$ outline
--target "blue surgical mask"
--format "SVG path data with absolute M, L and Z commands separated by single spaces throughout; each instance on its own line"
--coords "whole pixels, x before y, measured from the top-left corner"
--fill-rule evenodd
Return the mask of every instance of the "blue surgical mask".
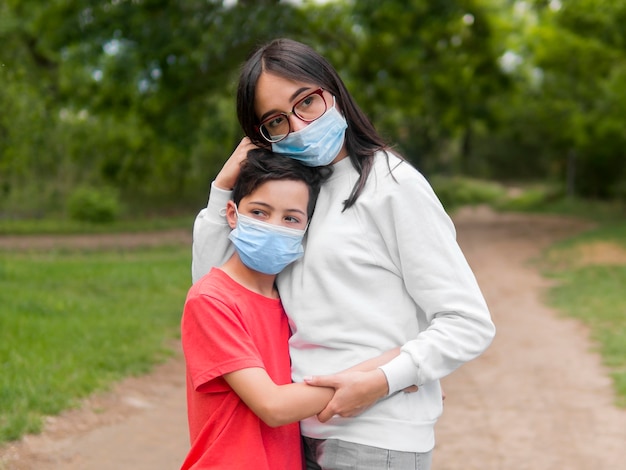
M 306 230 L 293 229 L 264 222 L 237 213 L 237 225 L 231 232 L 229 236 L 242 262 L 249 268 L 262 273 L 275 275 L 284 269 L 287 265 L 300 258 L 304 252 L 302 241 Z
M 341 115 L 333 104 L 321 117 L 300 130 L 289 134 L 285 139 L 272 144 L 272 150 L 277 153 L 283 154 L 299 161 L 308 166 L 315 167 L 328 165 L 335 159 L 343 146 L 347 124 L 345 118 Z

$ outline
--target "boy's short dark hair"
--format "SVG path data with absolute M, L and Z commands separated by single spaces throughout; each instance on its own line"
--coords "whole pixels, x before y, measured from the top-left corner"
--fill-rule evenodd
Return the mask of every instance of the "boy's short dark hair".
M 256 148 L 248 152 L 247 159 L 242 162 L 240 174 L 233 189 L 232 197 L 235 204 L 238 205 L 242 198 L 252 193 L 263 183 L 274 180 L 290 180 L 303 182 L 309 187 L 309 201 L 307 209 L 307 217 L 311 218 L 321 184 L 333 173 L 331 167 L 308 167 L 289 157 L 275 153 L 268 149 Z

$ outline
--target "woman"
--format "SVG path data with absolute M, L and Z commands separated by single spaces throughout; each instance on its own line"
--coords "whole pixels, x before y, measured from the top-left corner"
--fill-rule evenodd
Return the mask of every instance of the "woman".
M 246 136 L 213 182 L 208 206 L 199 213 L 194 226 L 193 277 L 195 282 L 213 266 L 220 264 L 233 252 L 227 238 L 229 230 L 223 212 L 247 150 L 255 146 L 268 147 L 313 166 L 332 164 L 334 173 L 322 186 L 308 231 L 305 256 L 277 276 L 277 285 L 293 332 L 290 342 L 293 381 L 336 388 L 334 397 L 322 413 L 301 423 L 308 468 L 429 469 L 434 445 L 434 426 L 442 410 L 440 379 L 487 349 L 495 332 L 484 298 L 456 241 L 454 226 L 423 176 L 395 152 L 391 151 L 353 100 L 333 67 L 310 47 L 288 39 L 278 39 L 258 49 L 242 67 L 237 97 L 238 118 Z M 336 372 L 399 346 L 402 354 L 372 372 Z M 417 393 L 396 393 L 415 384 L 420 388 Z

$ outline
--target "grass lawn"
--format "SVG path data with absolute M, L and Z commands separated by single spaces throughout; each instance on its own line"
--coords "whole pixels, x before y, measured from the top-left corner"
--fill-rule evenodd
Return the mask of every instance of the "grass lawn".
M 140 232 L 173 229 L 191 229 L 196 213 L 176 216 L 119 220 L 109 223 L 102 224 L 69 220 L 50 219 L 24 220 L 12 220 L 0 219 L 0 235 L 17 235 L 24 234 L 28 235 L 55 234 L 75 234 L 98 233 Z
M 105 389 L 113 382 L 126 376 L 146 373 L 155 364 L 170 356 L 172 340 L 179 337 L 179 322 L 186 293 L 190 283 L 190 247 L 183 247 L 79 253 L 63 251 L 18 253 L 0 252 L 0 443 L 18 438 L 24 434 L 41 430 L 43 416 L 52 415 L 79 403 L 79 399 L 99 390 Z
M 125 376 L 144 374 L 154 365 L 170 356 L 172 340 L 179 337 L 179 322 L 186 293 L 190 283 L 190 246 L 145 249 L 78 252 L 65 250 L 16 253 L 0 251 L 0 443 L 20 438 L 23 434 L 40 431 L 44 417 L 79 404 L 81 398 L 108 387 Z M 626 406 L 626 219 L 622 211 L 617 215 L 610 207 L 605 210 L 594 205 L 592 209 L 580 211 L 581 205 L 568 203 L 565 210 L 561 207 L 544 211 L 588 217 L 598 222 L 598 228 L 558 244 L 547 251 L 542 262 L 546 274 L 558 281 L 547 297 L 548 302 L 565 314 L 574 316 L 587 324 L 614 379 L 620 406 Z M 0 233 L 33 233 L 40 229 L 47 233 L 73 233 L 83 231 L 77 225 L 60 229 L 58 222 L 36 227 L 20 222 L 5 227 Z M 164 225 L 157 221 L 151 228 L 190 227 L 193 218 L 182 218 Z M 142 226 L 119 224 L 106 231 L 140 231 Z
M 617 406 L 626 407 L 626 222 L 622 216 L 622 223 L 615 217 L 612 222 L 602 224 L 597 228 L 558 244 L 547 251 L 544 261 L 547 275 L 559 282 L 549 291 L 548 302 L 562 312 L 583 321 L 590 329 L 593 340 L 612 376 L 617 394 Z

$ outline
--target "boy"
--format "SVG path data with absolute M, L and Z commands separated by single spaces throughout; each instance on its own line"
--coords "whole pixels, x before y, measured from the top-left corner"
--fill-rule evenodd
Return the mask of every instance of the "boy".
M 309 386 L 303 383 L 291 383 L 288 347 L 289 326 L 274 283 L 276 275 L 283 267 L 303 255 L 302 241 L 321 184 L 329 170 L 306 167 L 292 159 L 256 148 L 248 154 L 226 210 L 227 221 L 232 230 L 230 237 L 236 251 L 221 268 L 215 268 L 193 285 L 188 294 L 182 318 L 182 340 L 187 366 L 187 400 L 191 449 L 181 469 L 222 469 L 289 470 L 302 468 L 301 442 L 298 421 L 320 412 L 332 397 L 334 389 Z M 369 370 L 389 360 L 383 358 L 381 362 L 369 361 L 358 366 L 359 370 Z

